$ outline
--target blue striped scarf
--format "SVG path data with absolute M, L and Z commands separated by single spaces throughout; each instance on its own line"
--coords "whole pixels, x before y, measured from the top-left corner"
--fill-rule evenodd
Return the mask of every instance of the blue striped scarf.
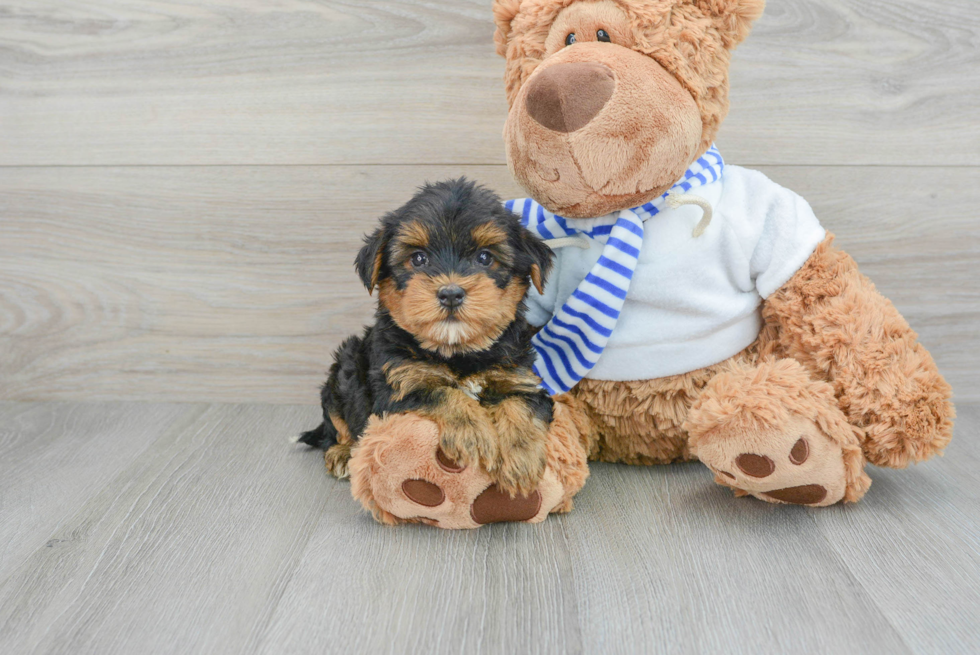
M 662 196 L 641 206 L 616 212 L 615 223 L 595 226 L 588 230 L 574 228 L 575 220 L 551 213 L 530 198 L 510 200 L 505 203 L 507 209 L 520 215 L 523 226 L 545 239 L 551 239 L 581 235 L 605 244 L 597 262 L 560 309 L 531 340 L 537 355 L 534 370 L 542 380 L 542 386 L 551 394 L 568 391 L 592 369 L 598 361 L 621 314 L 643 241 L 644 221 L 660 213 L 669 194 L 685 193 L 696 187 L 720 180 L 725 163 L 716 147 L 712 147 L 686 171 L 684 177 Z

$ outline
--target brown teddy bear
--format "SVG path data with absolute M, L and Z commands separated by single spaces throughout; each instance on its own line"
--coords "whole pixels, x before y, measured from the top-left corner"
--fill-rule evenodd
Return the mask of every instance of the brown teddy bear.
M 952 434 L 951 390 L 905 320 L 833 242 L 803 199 L 754 171 L 726 164 L 712 144 L 728 108 L 728 72 L 731 53 L 763 11 L 764 0 L 495 0 L 496 50 L 506 58 L 505 84 L 510 108 L 504 131 L 509 167 L 531 197 L 508 203 L 529 228 L 554 241 L 559 258 L 543 294 L 530 290 L 528 320 L 542 327 L 535 337 L 538 373 L 557 398 L 546 478 L 532 520 L 543 520 L 549 511 L 566 511 L 588 474 L 584 458 L 647 465 L 698 458 L 715 473 L 715 482 L 767 501 L 820 506 L 859 500 L 871 484 L 864 463 L 900 468 L 943 451 Z M 449 527 L 475 527 L 472 502 L 493 481 L 493 472 L 470 470 L 465 484 L 432 464 L 439 441 L 438 427 L 413 415 L 376 419 L 351 463 L 354 494 L 383 521 L 420 520 Z M 415 475 L 452 491 L 438 508 L 414 506 L 398 495 L 401 482 Z M 526 501 L 523 510 L 489 512 L 494 520 L 529 519 Z

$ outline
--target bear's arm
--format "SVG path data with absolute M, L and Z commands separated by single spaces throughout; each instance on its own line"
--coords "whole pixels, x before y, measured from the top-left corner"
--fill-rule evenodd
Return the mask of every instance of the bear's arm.
M 830 381 L 850 422 L 866 430 L 865 454 L 874 465 L 901 468 L 941 452 L 951 438 L 954 409 L 950 400 L 952 390 L 939 373 L 933 358 L 917 340 L 917 335 L 888 299 L 882 296 L 849 255 L 833 246 L 830 232 L 798 272 L 765 300 L 763 307 L 765 326 L 763 342 L 772 339 L 780 355 L 792 357 L 802 363 L 814 376 Z

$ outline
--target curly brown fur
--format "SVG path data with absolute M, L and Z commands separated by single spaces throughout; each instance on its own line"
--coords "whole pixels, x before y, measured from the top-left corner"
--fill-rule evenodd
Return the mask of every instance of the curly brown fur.
M 583 403 L 569 394 L 563 394 L 555 398 L 554 416 L 549 432 L 549 438 L 547 442 L 547 454 L 548 464 L 557 474 L 564 490 L 564 496 L 562 502 L 554 511 L 561 513 L 568 512 L 573 508 L 573 497 L 584 485 L 589 475 L 587 462 L 588 454 L 593 448 L 598 438 L 594 424 L 588 418 Z
M 464 465 L 479 465 L 498 477 L 500 486 L 513 494 L 533 487 L 544 471 L 546 433 L 552 417 L 552 401 L 532 373 L 531 329 L 524 318 L 524 296 L 530 283 L 541 284 L 551 265 L 552 251 L 518 223 L 519 219 L 504 208 L 496 194 L 462 179 L 423 187 L 408 204 L 384 217 L 357 257 L 356 267 L 367 289 L 381 288 L 375 323 L 360 337 L 349 337 L 338 350 L 322 393 L 324 423 L 301 437 L 302 442 L 328 450 L 328 467 L 344 473 L 349 452 L 333 446 L 360 439 L 371 417 L 410 412 L 437 422 L 444 452 Z
M 848 420 L 865 431 L 864 452 L 870 463 L 899 469 L 941 452 L 950 440 L 955 413 L 951 400 L 951 388 L 941 376 L 930 354 L 917 340 L 917 336 L 890 301 L 879 294 L 872 283 L 860 273 L 852 257 L 832 246 L 834 236 L 830 234 L 789 282 L 769 298 L 763 308 L 767 325 L 775 326 L 774 339 L 782 352 L 802 363 L 813 377 L 829 381 Z

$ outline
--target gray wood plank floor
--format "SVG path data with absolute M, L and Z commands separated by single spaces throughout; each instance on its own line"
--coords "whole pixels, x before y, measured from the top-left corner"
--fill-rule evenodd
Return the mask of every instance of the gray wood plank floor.
M 328 478 L 316 453 L 286 443 L 286 436 L 316 421 L 317 409 L 309 406 L 112 403 L 0 403 L 0 652 L 9 653 L 480 653 L 774 652 L 965 653 L 980 650 L 980 501 L 976 472 L 980 466 L 980 405 L 963 405 L 948 456 L 904 471 L 872 469 L 873 487 L 861 504 L 818 509 L 770 505 L 750 499 L 736 499 L 697 464 L 645 468 L 597 464 L 572 513 L 535 526 L 506 524 L 455 533 L 422 526 L 383 527 L 375 523 L 351 500 L 348 483 Z

